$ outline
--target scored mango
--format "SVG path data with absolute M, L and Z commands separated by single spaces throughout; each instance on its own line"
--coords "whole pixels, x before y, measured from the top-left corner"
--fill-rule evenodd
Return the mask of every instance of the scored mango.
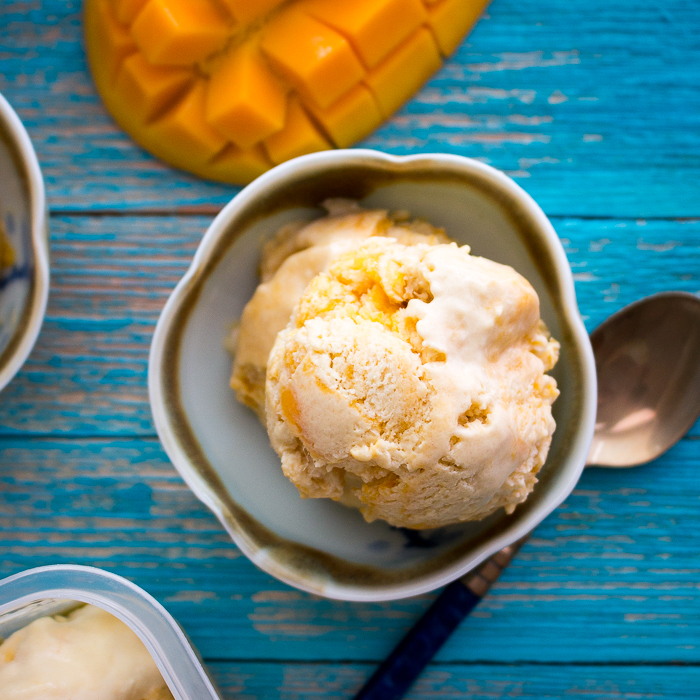
M 223 47 L 228 38 L 228 29 L 225 17 L 210 0 L 148 0 L 131 24 L 131 33 L 141 51 L 149 62 L 155 65 L 190 65 L 205 58 Z
M 189 68 L 156 66 L 150 65 L 141 53 L 135 52 L 124 60 L 117 75 L 117 84 L 119 92 L 127 99 L 132 109 L 144 122 L 148 122 L 158 115 L 194 82 L 195 72 Z
M 267 68 L 257 47 L 249 42 L 228 53 L 217 70 L 210 78 L 207 91 L 207 115 L 209 123 L 241 148 L 248 148 L 282 129 L 285 123 L 287 96 L 283 85 Z
M 85 0 L 85 26 L 88 57 L 97 88 L 116 121 L 146 149 L 172 165 L 208 178 L 242 186 L 274 165 L 303 154 L 336 147 L 346 147 L 367 136 L 407 100 L 440 65 L 472 27 L 489 0 Z
M 299 99 L 294 97 L 290 100 L 286 122 L 284 128 L 271 135 L 264 143 L 265 150 L 274 163 L 278 164 L 295 157 L 314 152 L 331 149 L 332 145 L 320 131 L 303 108 Z

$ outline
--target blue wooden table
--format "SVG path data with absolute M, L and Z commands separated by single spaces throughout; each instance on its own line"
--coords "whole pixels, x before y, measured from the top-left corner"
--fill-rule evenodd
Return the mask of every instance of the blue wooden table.
M 170 465 L 155 435 L 146 390 L 147 355 L 152 332 L 163 302 L 185 269 L 210 219 L 237 190 L 171 171 L 138 148 L 106 115 L 86 70 L 81 37 L 81 5 L 77 0 L 0 0 L 0 89 L 22 116 L 36 147 L 46 181 L 51 212 L 52 288 L 47 317 L 36 347 L 23 370 L 0 396 L 0 575 L 62 561 L 94 565 L 123 574 L 151 592 L 175 615 L 195 642 L 227 698 L 349 698 L 431 601 L 434 594 L 387 604 L 335 603 L 295 591 L 256 569 L 233 545 L 212 515 L 193 496 Z M 363 143 L 393 153 L 444 151 L 476 157 L 508 172 L 537 199 L 556 226 L 574 270 L 579 303 L 589 329 L 630 300 L 670 288 L 700 293 L 700 3 L 695 0 L 640 2 L 636 0 L 494 0 L 486 16 L 441 72 L 395 117 Z M 588 469 L 571 497 L 542 525 L 484 602 L 448 643 L 411 693 L 413 698 L 585 697 L 596 698 L 697 697 L 700 677 L 700 426 L 657 462 L 633 471 Z

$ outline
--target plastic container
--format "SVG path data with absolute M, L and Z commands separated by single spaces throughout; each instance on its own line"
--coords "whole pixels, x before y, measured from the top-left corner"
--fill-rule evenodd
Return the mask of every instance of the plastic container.
M 57 565 L 30 569 L 0 581 L 0 638 L 5 638 L 40 617 L 65 613 L 83 603 L 93 604 L 112 614 L 130 627 L 138 636 L 151 654 L 175 700 L 221 700 L 191 644 L 172 616 L 151 596 L 134 584 L 119 576 L 96 568 L 73 565 Z

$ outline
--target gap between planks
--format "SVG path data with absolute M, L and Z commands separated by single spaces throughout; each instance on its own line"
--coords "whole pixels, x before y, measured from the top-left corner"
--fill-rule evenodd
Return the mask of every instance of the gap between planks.
M 111 209 L 93 210 L 71 209 L 50 209 L 50 217 L 110 218 L 168 217 L 179 216 L 185 217 L 206 216 L 217 216 L 226 205 L 194 205 L 167 209 Z M 698 221 L 698 217 L 643 216 L 636 217 L 632 216 L 600 215 L 553 214 L 547 215 L 549 219 L 558 220 L 570 219 L 589 221 L 627 221 L 635 219 L 647 221 L 664 221 L 681 223 Z
M 600 668 L 611 667 L 619 668 L 652 667 L 664 668 L 677 667 L 700 668 L 700 661 L 696 662 L 652 660 L 638 661 L 539 661 L 535 660 L 521 661 L 475 660 L 438 660 L 434 659 L 430 661 L 430 667 L 474 667 L 478 666 L 501 667 L 577 667 L 581 668 L 592 667 Z M 311 666 L 375 666 L 381 662 L 376 659 L 342 659 L 338 660 L 318 659 L 270 658 L 216 657 L 202 656 L 205 664 L 269 664 Z

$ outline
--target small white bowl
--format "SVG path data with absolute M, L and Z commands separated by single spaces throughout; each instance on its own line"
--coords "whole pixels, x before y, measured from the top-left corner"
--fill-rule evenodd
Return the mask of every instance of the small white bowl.
M 568 496 L 582 472 L 593 432 L 596 403 L 596 375 L 591 346 L 577 308 L 571 272 L 559 239 L 544 213 L 520 187 L 502 173 L 475 160 L 449 155 L 394 156 L 360 149 L 323 152 L 292 160 L 266 173 L 238 194 L 215 219 L 204 237 L 190 268 L 169 298 L 155 330 L 149 364 L 149 393 L 156 427 L 167 454 L 195 494 L 215 513 L 240 549 L 263 570 L 298 588 L 332 598 L 363 601 L 382 601 L 416 595 L 446 584 L 530 531 Z M 483 521 L 419 532 L 393 528 L 382 522 L 366 523 L 359 512 L 325 499 L 302 500 L 294 486 L 284 477 L 265 430 L 251 411 L 239 404 L 228 385 L 232 361 L 224 348 L 224 338 L 255 289 L 261 244 L 287 222 L 319 216 L 318 203 L 329 197 L 353 197 L 368 207 L 406 210 L 446 229 L 447 234 L 477 254 L 511 265 L 531 282 L 540 296 L 542 317 L 562 346 L 561 358 L 554 373 L 562 393 L 553 410 L 558 426 L 547 462 L 533 493 L 510 517 L 501 510 Z
M 49 263 L 47 214 L 43 180 L 36 155 L 28 135 L 19 118 L 4 97 L 0 94 L 0 223 L 14 251 L 15 259 L 11 268 L 0 269 L 0 390 L 6 386 L 23 364 L 35 343 L 45 315 L 49 286 Z

